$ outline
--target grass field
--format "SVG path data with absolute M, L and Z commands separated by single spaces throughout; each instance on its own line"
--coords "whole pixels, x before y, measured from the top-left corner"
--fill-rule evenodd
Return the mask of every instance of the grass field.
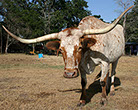
M 88 80 L 87 88 L 87 92 L 88 96 L 86 97 L 91 101 L 81 108 L 76 106 L 79 100 L 81 93 L 81 83 L 80 76 L 74 79 L 67 79 L 63 77 L 64 68 L 64 64 L 61 56 L 58 57 L 54 56 L 50 56 L 44 55 L 44 59 L 38 59 L 37 55 L 32 56 L 21 54 L 8 54 L 6 55 L 0 55 L 0 110 L 138 110 L 138 57 L 132 56 L 133 57 L 125 56 L 121 57 L 118 64 L 115 84 L 116 86 L 115 96 L 108 95 L 108 103 L 106 106 L 102 106 L 98 103 L 100 103 L 101 93 L 101 89 L 98 81 L 94 81 L 95 76 L 99 73 L 100 69 L 98 66 L 93 74 L 87 76 Z

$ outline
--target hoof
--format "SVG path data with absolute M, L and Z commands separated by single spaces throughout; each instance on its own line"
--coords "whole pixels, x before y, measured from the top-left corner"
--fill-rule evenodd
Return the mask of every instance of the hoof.
M 77 107 L 80 107 L 85 106 L 86 102 L 85 104 L 85 100 L 80 100 L 80 101 L 77 105 Z
M 108 101 L 107 100 L 106 98 L 102 98 L 100 102 L 100 103 L 102 106 L 106 106 Z
M 112 90 L 110 93 L 110 96 L 114 96 L 115 94 L 114 90 L 113 92 Z

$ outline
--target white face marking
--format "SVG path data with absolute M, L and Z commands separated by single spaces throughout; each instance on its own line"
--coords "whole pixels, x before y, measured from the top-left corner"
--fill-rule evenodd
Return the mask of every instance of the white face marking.
M 70 45 L 65 48 L 65 49 L 67 53 L 67 57 L 72 57 L 73 56 L 74 48 L 74 47 Z
M 65 60 L 66 68 L 68 68 L 73 69 L 79 67 L 77 66 L 79 65 L 75 65 L 74 50 L 75 46 L 79 46 L 80 40 L 79 41 L 80 37 L 84 34 L 80 31 L 82 30 L 76 29 L 69 29 L 66 31 L 64 31 L 60 33 L 59 34 L 61 41 L 60 47 L 65 49 L 66 53 L 67 57 L 66 55 L 67 58 Z M 78 64 L 78 62 L 76 63 Z
M 73 69 L 75 65 L 75 63 L 74 59 L 75 59 L 73 54 L 74 50 L 74 45 L 66 45 L 68 46 L 64 46 L 64 48 L 66 52 L 67 57 L 66 60 L 66 68 L 68 68 Z
M 74 36 L 65 37 L 67 36 L 65 36 L 63 40 L 61 42 L 61 47 L 65 47 L 63 48 L 65 49 L 67 53 L 67 57 L 73 57 L 74 48 L 75 46 L 79 46 L 79 38 Z

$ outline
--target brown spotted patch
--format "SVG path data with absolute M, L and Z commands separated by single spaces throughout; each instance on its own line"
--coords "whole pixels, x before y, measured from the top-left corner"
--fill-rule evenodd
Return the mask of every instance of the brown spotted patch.
M 63 30 L 62 32 L 66 32 L 67 30 L 67 37 L 71 36 L 72 34 L 72 30 L 78 29 L 79 28 L 71 27 L 73 28 L 68 28 Z

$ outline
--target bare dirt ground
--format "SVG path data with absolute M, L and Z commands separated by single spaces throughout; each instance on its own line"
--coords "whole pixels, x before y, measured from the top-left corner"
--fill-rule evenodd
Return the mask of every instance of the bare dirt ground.
M 79 100 L 81 93 L 81 83 L 80 76 L 74 79 L 67 79 L 63 77 L 64 64 L 61 56 L 58 57 L 54 56 L 50 56 L 44 55 L 45 58 L 39 60 L 37 55 L 32 56 L 21 54 L 9 54 L 5 55 L 0 55 L 0 110 L 138 110 L 138 57 L 132 56 L 133 57 L 125 56 L 121 57 L 118 64 L 115 84 L 116 86 L 115 96 L 108 95 L 108 103 L 105 107 L 100 105 L 101 93 L 101 89 L 99 84 L 99 80 L 94 82 L 95 76 L 99 73 L 100 69 L 98 66 L 93 74 L 87 76 L 88 80 L 87 88 L 87 92 L 88 96 L 87 97 L 90 101 L 82 108 L 76 106 Z

